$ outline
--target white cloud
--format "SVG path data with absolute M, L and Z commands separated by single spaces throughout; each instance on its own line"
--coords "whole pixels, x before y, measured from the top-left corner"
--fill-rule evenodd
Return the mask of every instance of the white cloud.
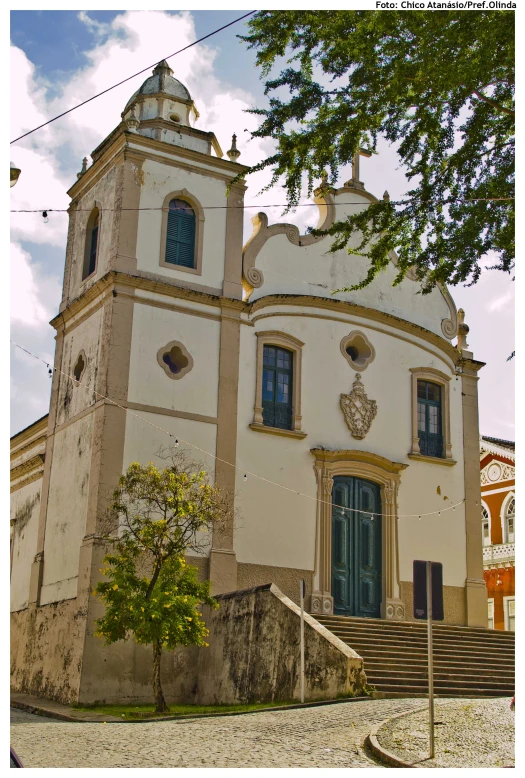
M 60 300 L 60 286 L 57 279 L 44 275 L 41 268 L 32 264 L 30 254 L 17 243 L 11 243 L 10 281 L 11 285 L 11 322 L 19 322 L 29 327 L 39 327 L 46 325 L 56 312 L 56 307 Z
M 506 293 L 497 297 L 489 302 L 487 306 L 487 311 L 490 313 L 501 310 L 508 307 L 511 302 L 513 304 L 509 306 L 513 312 L 514 298 L 514 289 L 511 287 Z

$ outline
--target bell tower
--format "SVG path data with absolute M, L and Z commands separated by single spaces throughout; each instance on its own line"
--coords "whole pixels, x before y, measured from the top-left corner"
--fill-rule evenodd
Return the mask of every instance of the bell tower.
M 167 432 L 227 462 L 235 462 L 238 376 L 242 299 L 242 235 L 244 183 L 229 183 L 247 168 L 239 164 L 235 141 L 226 160 L 214 133 L 196 128 L 199 113 L 189 92 L 164 60 L 128 101 L 119 124 L 92 153 L 92 165 L 84 164 L 69 192 L 71 198 L 62 301 L 53 323 L 57 334 L 37 551 L 31 577 L 31 601 L 37 605 L 73 599 L 88 616 L 76 640 L 85 641 L 80 694 L 88 693 L 91 663 L 99 661 L 97 640 L 91 637 L 98 607 L 90 593 L 98 578 L 102 549 L 98 540 L 100 521 L 118 478 L 132 461 L 151 462 L 161 447 L 171 445 Z M 236 569 L 232 526 L 213 539 L 208 556 L 194 559 L 204 576 L 211 578 L 215 592 L 236 589 Z M 205 457 L 203 464 L 233 497 L 235 469 Z M 204 458 L 188 447 L 189 457 Z

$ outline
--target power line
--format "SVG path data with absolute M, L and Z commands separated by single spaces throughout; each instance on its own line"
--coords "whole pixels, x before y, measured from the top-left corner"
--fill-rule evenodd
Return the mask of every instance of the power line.
M 21 139 L 64 116 L 104 94 L 121 85 L 156 66 L 160 60 L 149 66 L 86 100 L 25 133 L 10 142 L 11 145 Z M 164 58 L 166 60 L 183 52 L 223 30 L 256 13 L 256 11 L 252 11 L 215 30 L 172 54 Z
M 370 511 L 363 511 L 336 504 L 330 501 L 320 499 L 283 485 L 249 471 L 223 459 L 188 441 L 176 436 L 172 433 L 122 405 L 92 388 L 94 394 L 130 414 L 140 419 L 149 425 L 174 439 L 176 446 L 183 443 L 212 458 L 235 469 L 244 474 L 244 480 L 247 480 L 247 474 L 259 480 L 321 504 L 325 504 L 345 510 L 353 513 L 357 513 L 373 517 L 389 517 L 389 515 Z M 86 384 L 58 368 L 52 367 L 47 361 L 11 340 L 11 344 L 47 366 L 50 376 L 53 372 L 58 372 L 76 385 L 81 385 L 87 388 Z M 458 502 L 437 511 L 414 514 L 397 514 L 396 518 L 421 518 L 434 515 L 440 515 L 448 511 L 452 510 L 466 502 L 465 497 Z
M 277 207 L 293 210 L 299 207 L 320 207 L 315 203 L 301 203 L 290 207 L 286 204 L 259 204 L 231 206 L 201 206 L 203 210 L 224 209 L 270 208 Z M 144 207 L 142 208 L 100 208 L 99 211 L 107 212 L 128 211 L 163 211 L 168 212 L 173 209 L 166 207 Z M 60 209 L 40 208 L 38 209 L 11 209 L 10 213 L 50 213 L 54 212 L 61 213 L 67 213 L 70 209 Z M 463 201 L 470 202 L 514 201 L 514 197 L 507 198 L 470 198 Z M 354 201 L 338 202 L 334 205 L 358 205 L 367 206 L 371 204 L 369 203 Z M 406 200 L 394 201 L 388 201 L 392 205 L 405 205 L 418 198 L 410 198 Z M 75 208 L 75 212 L 87 211 L 91 212 L 94 208 Z M 423 200 L 422 203 L 436 202 L 431 200 Z

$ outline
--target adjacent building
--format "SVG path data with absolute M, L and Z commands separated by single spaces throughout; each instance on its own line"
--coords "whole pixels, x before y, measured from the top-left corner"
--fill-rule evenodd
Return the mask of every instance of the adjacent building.
M 484 578 L 487 586 L 488 600 L 488 626 L 495 629 L 515 631 L 515 446 L 514 442 L 483 436 L 480 439 L 481 501 Z

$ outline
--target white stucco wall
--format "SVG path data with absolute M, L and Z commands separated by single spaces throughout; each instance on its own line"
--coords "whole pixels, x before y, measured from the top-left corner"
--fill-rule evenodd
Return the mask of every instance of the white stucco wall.
M 57 408 L 56 425 L 60 425 L 100 399 L 94 392 L 98 367 L 98 363 L 103 326 L 103 309 L 99 308 L 65 335 L 61 370 L 64 375 L 60 375 Z M 74 370 L 81 350 L 85 353 L 85 362 L 86 366 L 79 386 L 65 376 L 74 376 Z
M 141 211 L 139 216 L 137 240 L 137 263 L 138 269 L 164 276 L 188 284 L 197 284 L 218 290 L 222 289 L 224 271 L 226 209 L 204 210 L 203 261 L 201 275 L 185 272 L 181 270 L 159 266 L 162 214 L 162 210 Z M 146 159 L 143 165 L 143 184 L 141 188 L 140 208 L 152 208 L 161 209 L 167 195 L 185 189 L 199 201 L 201 206 L 218 205 L 226 205 L 226 186 L 224 182 L 216 178 L 206 175 L 206 168 L 200 173 Z
M 93 414 L 89 414 L 55 434 L 48 501 L 44 555 L 44 566 L 41 595 L 41 605 L 75 597 L 77 592 L 79 551 L 85 532 L 86 515 L 91 463 Z
M 399 496 L 399 514 L 435 510 L 463 499 L 461 383 L 452 373 L 450 360 L 428 342 L 386 326 L 355 317 L 339 317 L 324 309 L 287 307 L 283 303 L 257 311 L 255 319 L 263 313 L 290 312 L 294 315 L 258 318 L 254 328 L 242 327 L 238 427 L 238 465 L 285 486 L 316 498 L 317 488 L 310 448 L 368 451 L 409 466 L 402 472 Z M 244 515 L 244 529 L 236 533 L 235 546 L 239 561 L 314 569 L 316 503 L 249 477 L 245 484 L 240 473 L 237 480 L 238 504 Z M 290 334 L 305 343 L 302 352 L 302 429 L 308 436 L 301 440 L 253 431 L 248 426 L 253 420 L 256 367 L 256 331 L 273 330 Z M 451 467 L 409 460 L 412 432 L 411 367 L 433 367 L 451 376 L 450 389 L 452 452 L 457 464 Z M 435 561 L 445 561 L 445 585 L 463 586 L 466 576 L 464 519 L 462 509 L 457 509 L 429 523 L 399 521 L 401 580 L 412 580 L 412 559 L 427 553 Z M 342 337 L 357 329 L 364 333 L 375 348 L 376 358 L 361 374 L 367 396 L 377 402 L 377 414 L 364 440 L 353 439 L 340 406 L 340 395 L 351 391 L 356 374 L 340 352 Z
M 12 493 L 11 498 L 11 519 L 14 523 L 12 539 L 13 540 L 10 597 L 11 611 L 16 611 L 27 607 L 30 581 L 31 567 L 37 548 L 38 525 L 40 509 L 40 499 L 42 484 L 42 478 L 34 481 Z
M 134 460 L 144 465 L 151 461 L 161 469 L 168 466 L 170 462 L 158 455 L 162 449 L 166 451 L 174 446 L 174 439 L 161 432 L 158 427 L 178 438 L 180 442 L 177 451 L 184 452 L 189 460 L 195 462 L 210 475 L 210 479 L 213 483 L 215 468 L 216 432 L 217 428 L 215 424 L 201 422 L 141 411 L 138 415 L 127 414 L 123 462 L 123 472 Z M 199 536 L 199 542 L 211 543 L 211 537 Z M 202 549 L 202 553 L 207 555 L 210 547 Z
M 128 400 L 147 405 L 215 417 L 217 413 L 220 325 L 219 321 L 145 304 L 134 304 Z M 173 340 L 181 342 L 193 358 L 193 369 L 178 380 L 171 379 L 159 365 L 157 359 L 158 350 Z
M 348 255 L 346 249 L 333 254 L 328 253 L 332 240 L 329 236 L 309 246 L 298 246 L 290 242 L 285 234 L 278 234 L 268 239 L 257 256 L 255 266 L 263 273 L 264 279 L 263 285 L 253 291 L 249 300 L 255 300 L 270 294 L 291 294 L 310 295 L 348 301 L 389 313 L 417 324 L 442 336 L 441 320 L 450 318 L 449 307 L 441 291 L 437 288 L 425 296 L 419 295 L 420 284 L 407 278 L 398 286 L 391 286 L 398 272 L 393 263 L 368 286 L 357 291 L 332 294 L 335 290 L 352 286 L 365 279 L 371 261 L 361 256 Z M 367 205 L 367 199 L 355 193 L 342 193 L 335 198 L 337 221 L 356 211 L 351 206 L 338 204 L 348 202 L 362 202 Z M 358 246 L 359 240 L 352 240 L 350 246 Z

